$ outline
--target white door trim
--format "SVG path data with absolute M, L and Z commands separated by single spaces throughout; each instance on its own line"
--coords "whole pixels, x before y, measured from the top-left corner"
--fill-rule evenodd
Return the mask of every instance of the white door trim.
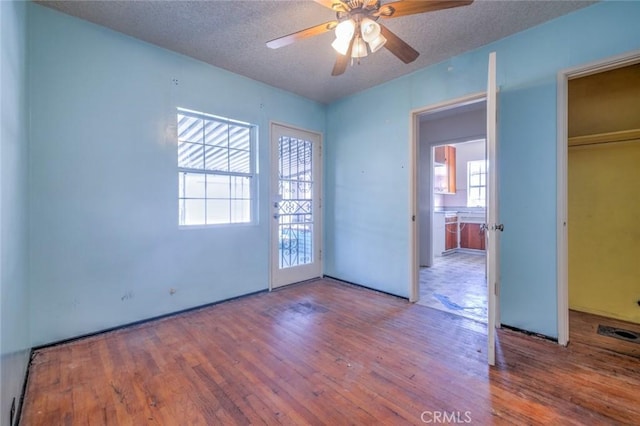
M 635 64 L 640 62 L 640 51 L 635 51 L 558 71 L 557 77 L 557 215 L 556 222 L 557 254 L 557 288 L 558 344 L 566 346 L 569 341 L 568 251 L 568 230 L 567 226 L 568 212 L 567 206 L 568 200 L 567 172 L 568 171 L 568 80 Z
M 419 138 L 419 116 L 426 113 L 432 113 L 446 110 L 477 102 L 487 98 L 487 92 L 478 92 L 450 100 L 445 101 L 411 110 L 409 120 L 409 156 L 410 160 L 409 187 L 409 212 L 410 212 L 409 223 L 409 301 L 416 302 L 419 298 L 419 249 L 418 245 L 419 215 L 418 192 L 418 179 L 420 144 Z M 429 203 L 429 229 L 432 229 L 432 201 L 430 198 Z M 431 179 L 430 176 L 428 184 L 430 185 Z
M 487 113 L 486 157 L 488 165 L 487 169 L 486 212 L 487 227 L 485 231 L 487 242 L 487 251 L 486 266 L 488 321 L 487 325 L 488 355 L 488 364 L 494 367 L 496 359 L 496 327 L 499 323 L 498 306 L 498 295 L 500 287 L 500 235 L 502 228 L 498 229 L 499 223 L 499 195 L 498 191 L 499 173 L 498 160 L 497 103 L 497 67 L 496 52 L 490 52 L 488 66 L 487 101 L 486 109 Z
M 323 161 L 322 150 L 323 136 L 321 132 L 311 130 L 272 120 L 269 124 L 268 144 L 269 166 L 267 169 L 268 181 L 268 195 L 267 199 L 268 209 L 267 220 L 269 231 L 269 292 L 282 285 L 274 285 L 274 267 L 275 263 L 274 258 L 275 254 L 273 249 L 275 242 L 274 243 L 273 220 L 273 202 L 272 197 L 275 192 L 273 185 L 273 167 L 277 166 L 272 163 L 275 154 L 273 151 L 273 139 L 274 127 L 278 127 L 290 129 L 294 132 L 303 132 L 317 137 L 318 141 L 318 160 L 315 166 L 317 174 L 319 178 L 314 180 L 314 184 L 317 189 L 317 206 L 314 207 L 316 217 L 315 221 L 314 236 L 318 242 L 317 249 L 314 243 L 314 256 L 318 265 L 318 272 L 317 276 L 322 276 L 324 269 L 324 257 L 322 254 L 324 248 L 323 227 L 323 223 L 324 217 L 323 212 L 322 199 L 324 194 L 323 189 Z

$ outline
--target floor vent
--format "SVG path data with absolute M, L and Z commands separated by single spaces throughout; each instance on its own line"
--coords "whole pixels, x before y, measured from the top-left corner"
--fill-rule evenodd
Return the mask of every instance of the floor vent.
M 640 333 L 629 330 L 612 327 L 608 326 L 600 325 L 598 327 L 598 334 L 611 337 L 630 342 L 635 343 L 640 343 Z

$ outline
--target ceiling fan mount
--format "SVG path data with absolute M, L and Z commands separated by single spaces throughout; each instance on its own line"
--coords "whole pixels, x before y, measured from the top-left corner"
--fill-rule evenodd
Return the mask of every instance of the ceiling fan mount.
M 338 53 L 336 62 L 333 68 L 332 75 L 336 76 L 344 73 L 351 58 L 359 59 L 384 47 L 405 63 L 413 62 L 419 56 L 418 52 L 383 25 L 378 23 L 379 18 L 386 19 L 468 5 L 474 0 L 401 0 L 383 4 L 378 0 L 313 0 L 316 2 L 336 12 L 336 20 L 317 25 L 267 42 L 267 46 L 273 49 L 280 48 L 306 38 L 322 34 L 329 31 L 335 30 L 336 36 L 332 46 Z
M 339 22 L 348 19 L 360 20 L 364 17 L 374 20 L 378 20 L 380 16 L 379 11 L 381 4 L 379 0 L 370 1 L 356 0 L 346 2 L 337 2 L 332 4 L 332 9 L 336 10 L 336 17 Z

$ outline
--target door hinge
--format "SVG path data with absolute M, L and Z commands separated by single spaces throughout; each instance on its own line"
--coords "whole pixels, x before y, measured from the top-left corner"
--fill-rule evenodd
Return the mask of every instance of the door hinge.
M 322 258 L 322 250 L 319 250 L 319 259 L 321 262 Z
M 415 222 L 416 220 L 416 215 L 412 215 L 412 221 Z

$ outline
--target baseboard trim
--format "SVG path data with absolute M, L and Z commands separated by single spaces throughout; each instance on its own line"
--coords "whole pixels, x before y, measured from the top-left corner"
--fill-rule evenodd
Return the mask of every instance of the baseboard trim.
M 79 340 L 135 326 L 175 316 L 227 302 L 259 294 L 268 292 L 268 289 L 263 289 L 258 291 L 244 294 L 225 299 L 196 306 L 144 319 L 112 327 L 57 341 L 33 347 L 32 352 L 69 343 Z
M 538 338 L 556 343 L 558 343 L 558 338 L 551 337 L 543 334 L 530 331 L 515 327 L 503 324 L 501 324 L 501 328 L 502 328 L 522 334 L 529 336 Z
M 24 400 L 26 393 L 30 370 L 31 364 L 34 357 L 34 350 L 32 347 L 29 352 L 29 359 L 27 365 L 25 369 L 23 382 L 20 396 L 18 402 L 18 406 L 16 410 L 16 414 L 13 425 L 9 426 L 16 426 L 20 424 L 22 409 L 24 404 Z
M 345 280 L 328 275 L 323 275 L 323 278 L 333 279 L 332 280 L 366 289 L 397 298 L 407 301 L 409 301 L 409 298 L 401 296 L 374 288 L 358 283 L 353 282 Z

